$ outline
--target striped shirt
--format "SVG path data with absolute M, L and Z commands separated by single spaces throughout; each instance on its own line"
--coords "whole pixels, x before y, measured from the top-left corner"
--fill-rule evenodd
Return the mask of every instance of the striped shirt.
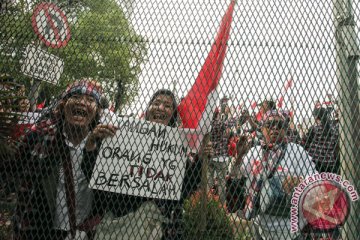
M 211 139 L 213 144 L 214 150 L 214 157 L 223 156 L 228 156 L 228 141 L 230 132 L 236 125 L 236 118 L 231 117 L 226 119 L 223 116 L 223 119 L 217 119 L 212 122 L 212 124 Z
M 313 161 L 319 163 L 336 163 L 339 159 L 338 142 L 339 138 L 339 134 L 338 125 L 332 124 L 327 134 L 324 134 L 324 127 L 321 125 L 315 125 L 310 128 L 307 135 L 304 140 L 305 149 L 307 150 L 310 156 L 312 156 Z

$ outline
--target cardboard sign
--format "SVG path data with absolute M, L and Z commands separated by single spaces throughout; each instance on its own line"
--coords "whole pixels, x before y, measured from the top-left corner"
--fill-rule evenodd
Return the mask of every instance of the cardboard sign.
M 33 12 L 32 19 L 32 25 L 35 32 L 38 36 L 40 40 L 44 42 L 46 46 L 54 48 L 60 48 L 66 46 L 70 39 L 70 29 L 65 13 L 58 7 L 52 3 L 43 2 L 36 6 Z
M 55 85 L 57 84 L 63 71 L 64 64 L 62 60 L 58 57 L 54 55 L 48 53 L 30 44 L 27 47 L 24 53 L 24 58 L 23 63 L 21 67 L 21 72 L 28 76 L 33 77 L 37 79 L 42 81 L 46 81 Z
M 125 194 L 152 198 L 178 200 L 180 199 L 187 159 L 190 148 L 188 148 L 182 129 L 174 128 L 141 120 L 130 118 L 118 118 L 113 120 L 114 125 L 118 126 L 119 130 L 114 138 L 104 140 L 101 147 L 90 183 L 90 188 L 101 190 Z

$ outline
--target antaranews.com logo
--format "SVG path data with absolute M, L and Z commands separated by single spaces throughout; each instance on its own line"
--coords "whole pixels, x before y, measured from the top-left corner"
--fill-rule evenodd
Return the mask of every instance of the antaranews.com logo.
M 357 201 L 359 196 L 353 185 L 352 186 L 348 180 L 345 180 L 339 175 L 332 173 L 325 172 L 312 175 L 308 177 L 297 186 L 294 190 L 291 201 L 291 211 L 290 215 L 291 229 L 292 234 L 299 231 L 299 218 L 304 218 L 311 227 L 318 229 L 331 229 L 344 223 L 350 211 L 350 201 Z

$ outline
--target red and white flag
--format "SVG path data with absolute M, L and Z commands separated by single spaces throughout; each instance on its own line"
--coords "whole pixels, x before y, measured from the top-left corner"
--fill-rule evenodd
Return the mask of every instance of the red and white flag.
M 278 100 L 278 105 L 277 103 L 278 108 L 282 108 L 283 106 L 284 97 L 282 95 Z
M 283 106 L 284 100 L 284 96 L 287 92 L 293 85 L 293 81 L 292 76 L 285 84 L 282 92 L 281 93 L 281 94 L 278 100 L 277 106 L 278 108 L 282 108 Z
M 203 135 L 209 131 L 211 127 L 211 123 L 213 112 L 216 107 L 216 103 L 219 97 L 216 88 L 217 87 L 221 76 L 227 47 L 231 26 L 233 12 L 235 3 L 235 0 L 232 0 L 225 14 L 222 19 L 221 24 L 214 42 L 208 55 L 193 85 L 187 95 L 182 100 L 178 107 L 179 114 L 182 121 L 182 127 L 194 130 L 187 135 L 190 147 L 197 148 L 202 140 Z
M 251 109 L 255 109 L 257 106 L 257 102 L 255 101 L 251 103 Z

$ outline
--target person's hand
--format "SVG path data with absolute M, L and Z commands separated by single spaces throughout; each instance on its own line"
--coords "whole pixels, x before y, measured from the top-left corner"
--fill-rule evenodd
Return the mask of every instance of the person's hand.
M 200 147 L 199 155 L 200 159 L 210 159 L 214 156 L 214 152 L 213 145 L 210 139 L 210 135 L 206 135 Z
M 98 124 L 95 128 L 90 134 L 89 136 L 85 147 L 87 151 L 91 151 L 95 149 L 96 147 L 96 141 L 115 136 L 116 132 L 118 129 L 118 128 L 112 125 Z
M 30 107 L 30 101 L 27 99 L 20 99 L 19 102 L 19 108 L 20 112 L 25 112 L 29 111 Z
M 287 177 L 282 183 L 283 188 L 286 193 L 289 194 L 293 191 L 292 190 L 304 179 L 301 177 L 291 176 L 287 176 Z
M 243 135 L 242 136 L 241 135 L 237 144 L 237 150 L 236 163 L 237 165 L 242 163 L 243 158 L 246 153 L 247 153 L 250 148 L 250 144 L 248 143 L 247 136 Z

